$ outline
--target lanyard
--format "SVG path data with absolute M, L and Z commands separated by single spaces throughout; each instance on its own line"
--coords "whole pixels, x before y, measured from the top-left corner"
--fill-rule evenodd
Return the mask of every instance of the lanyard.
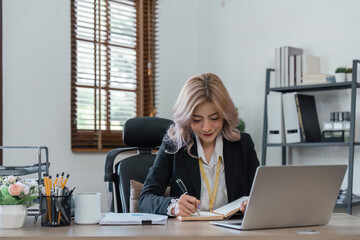
M 201 157 L 200 156 L 199 161 L 200 171 L 206 185 L 209 196 L 209 210 L 212 211 L 213 209 L 217 193 L 218 187 L 220 170 L 220 166 L 222 158 L 220 155 L 219 158 L 216 169 L 216 174 L 214 186 L 213 191 L 211 191 L 210 185 L 205 172 L 202 161 Z

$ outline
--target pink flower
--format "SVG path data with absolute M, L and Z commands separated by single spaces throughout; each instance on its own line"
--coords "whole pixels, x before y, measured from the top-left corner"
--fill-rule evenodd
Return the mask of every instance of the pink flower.
M 16 177 L 15 177 L 11 175 L 12 176 L 8 176 L 7 180 L 8 184 L 9 182 L 10 184 L 15 182 L 16 181 Z
M 23 193 L 26 195 L 30 194 L 29 193 L 30 188 L 27 186 L 26 185 L 23 189 Z
M 38 186 L 38 184 L 36 180 L 32 180 L 30 184 L 32 186 Z
M 9 194 L 13 196 L 19 196 L 23 190 L 24 186 L 23 185 L 19 183 L 17 183 L 10 185 L 10 186 L 8 190 Z

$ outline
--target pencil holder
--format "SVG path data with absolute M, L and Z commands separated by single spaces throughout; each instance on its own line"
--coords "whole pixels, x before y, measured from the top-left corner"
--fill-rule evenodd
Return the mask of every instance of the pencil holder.
M 66 226 L 70 225 L 71 219 L 71 201 L 72 195 L 64 196 L 48 196 L 42 195 L 41 198 L 40 210 L 41 210 L 41 226 L 52 227 Z

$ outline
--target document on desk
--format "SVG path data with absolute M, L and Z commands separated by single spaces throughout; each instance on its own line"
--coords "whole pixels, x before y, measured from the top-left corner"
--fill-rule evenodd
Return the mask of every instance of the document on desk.
M 168 216 L 164 215 L 151 214 L 145 213 L 115 213 L 109 212 L 105 217 L 100 220 L 100 225 L 149 225 L 166 224 Z

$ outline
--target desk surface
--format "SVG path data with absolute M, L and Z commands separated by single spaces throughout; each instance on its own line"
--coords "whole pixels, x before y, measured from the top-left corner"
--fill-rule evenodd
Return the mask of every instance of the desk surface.
M 360 239 L 360 218 L 355 217 L 344 213 L 334 213 L 328 225 L 322 226 L 260 230 L 242 231 L 214 226 L 205 221 L 187 222 L 180 222 L 174 219 L 169 219 L 167 225 L 156 225 L 142 226 L 138 225 L 126 226 L 110 226 L 88 225 L 77 225 L 72 223 L 72 226 L 51 228 L 49 227 L 41 227 L 39 221 L 36 225 L 30 221 L 34 218 L 29 218 L 24 227 L 20 229 L 0 229 L 0 239 L 24 239 L 28 240 L 39 239 L 49 239 L 53 240 L 74 239 L 78 240 L 83 239 L 89 239 L 93 240 L 102 239 L 148 239 L 152 240 L 169 239 L 200 239 L 204 240 L 215 239 L 227 240 L 240 238 L 256 240 L 257 239 L 274 239 L 279 240 L 284 239 Z M 319 230 L 318 234 L 300 234 L 296 231 L 306 230 Z

